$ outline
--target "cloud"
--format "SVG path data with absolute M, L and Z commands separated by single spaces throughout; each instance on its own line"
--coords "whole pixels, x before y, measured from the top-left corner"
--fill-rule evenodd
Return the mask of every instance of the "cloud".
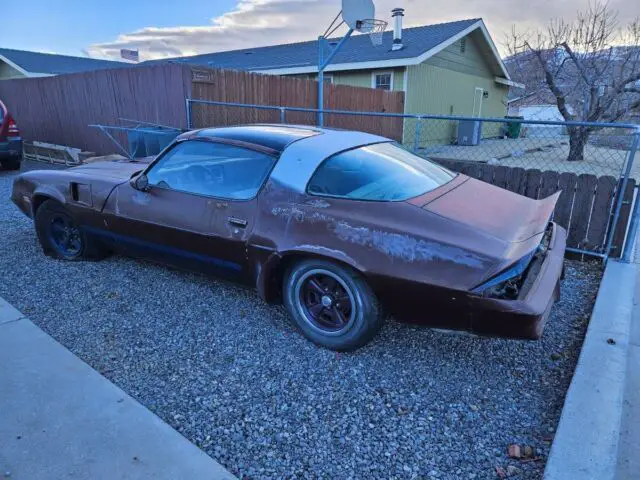
M 142 60 L 155 59 L 310 40 L 323 32 L 340 9 L 340 0 L 239 0 L 233 10 L 211 20 L 210 24 L 201 26 L 149 27 L 129 33 L 124 33 L 112 42 L 90 45 L 85 50 L 88 56 L 119 59 L 121 48 L 138 49 Z M 376 0 L 376 16 L 390 22 L 390 9 L 400 6 L 406 8 L 405 27 L 478 17 L 483 17 L 497 44 L 515 23 L 520 30 L 541 28 L 553 17 L 574 18 L 577 10 L 585 7 L 585 0 L 473 0 L 452 0 L 435 2 L 431 0 Z M 640 2 L 631 2 L 627 0 L 611 0 L 609 6 L 620 11 L 620 19 L 640 16 Z

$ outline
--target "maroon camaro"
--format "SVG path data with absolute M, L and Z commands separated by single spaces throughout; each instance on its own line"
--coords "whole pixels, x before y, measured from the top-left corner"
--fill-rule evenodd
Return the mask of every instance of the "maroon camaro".
M 387 312 L 401 321 L 480 334 L 529 339 L 539 339 L 554 301 L 558 298 L 567 232 L 550 220 L 559 193 L 542 200 L 533 200 L 451 171 L 406 150 L 389 139 L 365 133 L 286 125 L 254 125 L 200 130 L 182 134 L 154 160 L 96 162 L 62 171 L 30 171 L 16 177 L 11 199 L 33 222 L 45 254 L 68 260 L 98 259 L 113 251 L 222 276 L 254 286 L 266 301 L 282 301 L 304 335 L 318 344 L 335 350 L 351 350 L 366 344 L 379 330 Z

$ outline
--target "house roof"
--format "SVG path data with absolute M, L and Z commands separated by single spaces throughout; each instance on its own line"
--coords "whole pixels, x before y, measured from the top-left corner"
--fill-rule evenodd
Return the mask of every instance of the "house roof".
M 0 48 L 0 59 L 27 76 L 30 74 L 53 75 L 79 72 L 109 68 L 119 68 L 125 66 L 131 66 L 132 64 L 121 62 L 88 58 L 28 51 Z
M 489 60 L 499 77 L 509 78 L 508 74 L 481 18 L 408 28 L 402 30 L 403 49 L 392 51 L 393 31 L 383 32 L 382 46 L 374 47 L 367 35 L 354 35 L 346 42 L 327 68 L 326 71 L 366 68 L 392 67 L 420 63 L 452 43 L 474 31 L 479 30 L 484 34 Z M 318 40 L 312 41 L 236 50 L 169 59 L 169 61 L 219 68 L 255 71 L 267 73 L 304 73 L 317 71 L 318 55 Z M 336 44 L 340 39 L 328 39 L 330 44 Z

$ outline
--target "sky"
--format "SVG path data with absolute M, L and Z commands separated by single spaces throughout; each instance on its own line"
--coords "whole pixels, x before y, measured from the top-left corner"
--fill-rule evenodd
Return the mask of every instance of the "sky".
M 142 60 L 179 56 L 316 39 L 340 10 L 340 0 L 150 0 L 8 0 L 1 10 L 0 47 L 100 58 L 118 59 L 121 48 L 138 49 Z M 390 12 L 393 7 L 405 7 L 404 26 L 415 26 L 470 18 L 483 17 L 498 47 L 513 24 L 522 31 L 543 27 L 552 17 L 574 18 L 577 10 L 586 8 L 587 0 L 375 0 L 376 16 L 391 23 Z M 620 23 L 640 15 L 640 0 L 609 0 L 610 7 L 619 12 Z

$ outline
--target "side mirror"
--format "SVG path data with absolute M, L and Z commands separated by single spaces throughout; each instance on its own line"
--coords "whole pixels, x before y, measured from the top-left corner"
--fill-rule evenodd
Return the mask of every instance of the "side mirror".
M 148 191 L 150 188 L 148 180 L 148 177 L 143 173 L 136 177 L 131 180 L 131 186 L 135 189 L 144 192 Z

